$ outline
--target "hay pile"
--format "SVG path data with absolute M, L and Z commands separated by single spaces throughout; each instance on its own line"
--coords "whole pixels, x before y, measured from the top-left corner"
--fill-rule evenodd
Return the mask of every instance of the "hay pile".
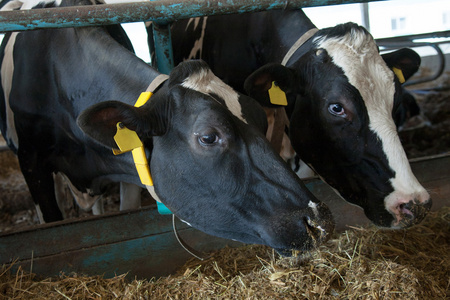
M 222 249 L 206 262 L 190 261 L 176 275 L 157 279 L 143 280 L 127 280 L 124 274 L 108 280 L 100 276 L 92 277 L 76 275 L 70 276 L 62 275 L 57 278 L 40 279 L 35 275 L 20 270 L 12 274 L 9 269 L 4 267 L 0 274 L 0 299 L 200 299 L 400 299 L 450 299 L 450 206 L 429 215 L 423 223 L 408 230 L 381 230 L 373 227 L 363 228 L 353 228 L 336 236 L 316 251 L 294 258 L 281 258 L 267 247 L 254 245 L 233 249 Z

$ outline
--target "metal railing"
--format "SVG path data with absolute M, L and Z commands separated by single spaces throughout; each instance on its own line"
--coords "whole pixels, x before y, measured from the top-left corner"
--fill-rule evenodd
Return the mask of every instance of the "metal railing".
M 157 65 L 160 72 L 168 74 L 173 67 L 173 63 L 169 23 L 181 19 L 204 16 L 233 14 L 283 9 L 295 9 L 307 7 L 370 2 L 387 0 L 220 0 L 216 1 L 210 0 L 159 0 L 157 1 L 81 6 L 46 8 L 32 10 L 0 11 L 0 32 L 34 30 L 34 29 L 78 27 L 107 25 L 121 23 L 144 21 L 153 21 L 156 25 L 153 33 L 155 41 L 155 49 Z

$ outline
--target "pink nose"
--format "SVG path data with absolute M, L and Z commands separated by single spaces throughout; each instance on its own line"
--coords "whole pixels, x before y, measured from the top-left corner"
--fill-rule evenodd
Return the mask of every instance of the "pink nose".
M 405 203 L 399 203 L 394 209 L 391 213 L 393 214 L 396 219 L 392 224 L 391 228 L 405 228 L 410 227 L 419 223 L 422 221 L 429 211 L 432 205 L 432 201 L 431 198 L 424 202 L 420 202 L 419 200 L 415 199 Z

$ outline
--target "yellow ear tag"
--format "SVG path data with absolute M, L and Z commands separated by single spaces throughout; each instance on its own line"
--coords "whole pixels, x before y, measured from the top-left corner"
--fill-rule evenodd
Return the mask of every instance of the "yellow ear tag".
M 117 127 L 117 131 L 114 137 L 116 143 L 120 150 L 113 149 L 113 153 L 116 155 L 124 153 L 132 150 L 133 159 L 139 176 L 143 184 L 153 186 L 153 182 L 150 173 L 148 162 L 145 153 L 144 147 L 142 142 L 139 138 L 136 132 L 131 130 L 127 128 L 119 121 L 116 126 Z
M 398 78 L 400 83 L 402 84 L 406 81 L 402 72 L 402 70 L 397 68 L 393 67 L 393 71 Z
M 153 186 L 152 178 L 150 172 L 149 166 L 142 141 L 139 138 L 136 132 L 126 128 L 122 122 L 118 122 L 116 125 L 117 129 L 114 139 L 116 143 L 120 150 L 116 149 L 112 149 L 114 155 L 118 155 L 132 150 L 133 159 L 139 176 L 141 181 L 143 185 Z M 143 92 L 139 97 L 134 106 L 139 107 L 145 104 L 150 98 L 154 94 L 151 92 Z
M 116 126 L 117 127 L 117 131 L 115 135 L 114 134 L 114 139 L 116 143 L 120 150 L 119 152 L 117 150 L 112 152 L 118 152 L 118 153 L 114 153 L 115 155 L 130 151 L 136 148 L 143 146 L 143 145 L 136 132 L 129 129 L 122 124 L 124 123 L 118 122 Z
M 272 87 L 268 90 L 269 94 L 270 102 L 275 105 L 278 105 L 287 106 L 287 100 L 285 92 L 282 90 L 281 89 L 279 86 L 275 85 L 275 82 L 272 82 Z

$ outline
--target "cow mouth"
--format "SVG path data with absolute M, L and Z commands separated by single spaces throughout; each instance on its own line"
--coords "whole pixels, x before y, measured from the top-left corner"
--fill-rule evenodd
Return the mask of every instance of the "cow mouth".
M 328 239 L 330 231 L 327 231 L 324 225 L 314 220 L 308 216 L 307 216 L 303 219 L 303 223 L 306 230 L 310 239 L 310 243 L 313 248 L 317 247 Z
M 302 245 L 294 244 L 289 248 L 274 248 L 280 255 L 287 257 L 297 256 L 299 253 L 309 251 L 318 247 L 325 242 L 330 238 L 331 234 L 334 230 L 334 222 L 332 218 L 319 219 L 315 219 L 309 216 L 304 216 L 300 221 L 305 229 L 307 239 L 300 244 Z
M 399 205 L 396 213 L 392 213 L 394 216 L 394 220 L 390 228 L 407 228 L 415 225 L 420 223 L 425 217 L 430 210 L 432 205 L 432 200 L 430 199 L 425 203 L 421 203 L 412 200 L 406 203 L 403 203 Z

